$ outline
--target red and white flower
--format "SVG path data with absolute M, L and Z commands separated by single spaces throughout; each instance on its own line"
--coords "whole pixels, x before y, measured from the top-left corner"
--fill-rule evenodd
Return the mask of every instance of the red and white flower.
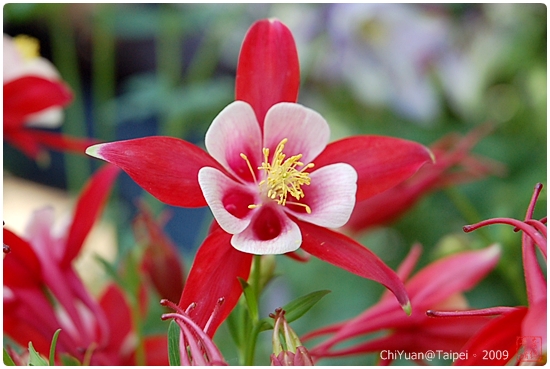
M 224 167 L 229 175 L 213 167 L 203 167 L 198 174 L 198 180 L 203 194 L 220 227 L 232 235 L 231 243 L 237 250 L 254 254 L 280 254 L 297 250 L 303 242 L 299 226 L 291 219 L 296 218 L 322 227 L 335 228 L 343 226 L 347 221 L 355 204 L 357 173 L 351 165 L 344 163 L 330 164 L 317 169 L 312 161 L 326 148 L 330 133 L 328 124 L 318 113 L 299 104 L 281 103 L 274 105 L 265 116 L 263 135 L 251 105 L 237 100 L 224 109 L 213 122 L 206 135 L 205 141 L 208 152 Z
M 296 103 L 299 89 L 299 67 L 296 47 L 290 30 L 275 18 L 257 21 L 247 33 L 240 52 L 236 81 L 236 101 L 225 108 L 214 120 L 206 135 L 205 141 L 208 153 L 193 144 L 177 138 L 156 136 L 101 144 L 86 149 L 88 154 L 119 166 L 142 187 L 161 201 L 173 206 L 196 207 L 209 205 L 216 219 L 210 233 L 198 250 L 181 298 L 178 304 L 182 309 L 192 304 L 196 306 L 188 315 L 200 326 L 204 328 L 220 297 L 226 301 L 204 331 L 211 336 L 237 303 L 242 291 L 238 278 L 248 279 L 253 254 L 277 254 L 291 252 L 300 247 L 310 254 L 362 277 L 377 281 L 393 292 L 404 309 L 409 312 L 410 304 L 402 282 L 393 271 L 368 249 L 346 236 L 330 230 L 346 223 L 356 202 L 366 199 L 390 188 L 408 178 L 433 157 L 430 150 L 418 143 L 389 137 L 375 136 L 356 136 L 329 143 L 329 126 L 319 114 Z

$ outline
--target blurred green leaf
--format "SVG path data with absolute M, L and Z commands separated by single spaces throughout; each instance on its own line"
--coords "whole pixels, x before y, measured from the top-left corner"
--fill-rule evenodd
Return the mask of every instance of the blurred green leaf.
M 48 361 L 41 356 L 34 348 L 31 341 L 30 343 L 29 341 L 28 351 L 29 349 L 29 366 L 48 366 Z
M 55 364 L 55 352 L 57 340 L 59 335 L 61 331 L 61 329 L 58 329 L 54 334 L 52 340 L 50 349 L 49 360 L 49 364 L 50 366 L 54 366 Z
M 285 317 L 288 323 L 296 320 L 302 316 L 308 311 L 326 295 L 332 291 L 326 290 L 319 290 L 298 298 L 283 306 L 282 308 L 285 312 Z M 266 330 L 273 329 L 273 322 L 271 318 L 264 318 L 261 322 L 260 330 L 262 331 Z
M 8 353 L 4 347 L 3 350 L 3 361 L 4 365 L 9 366 L 15 366 L 15 364 L 13 360 Z
M 72 356 L 64 354 L 61 354 L 61 362 L 63 366 L 80 366 L 82 365 L 79 360 Z
M 246 303 L 251 317 L 253 321 L 257 321 L 259 316 L 258 307 L 258 300 L 256 294 L 251 286 L 246 281 L 239 277 L 238 279 L 242 287 L 245 298 Z
M 180 333 L 180 329 L 176 322 L 173 319 L 170 323 L 168 330 L 168 348 L 169 362 L 171 366 L 181 366 L 180 357 L 179 345 Z

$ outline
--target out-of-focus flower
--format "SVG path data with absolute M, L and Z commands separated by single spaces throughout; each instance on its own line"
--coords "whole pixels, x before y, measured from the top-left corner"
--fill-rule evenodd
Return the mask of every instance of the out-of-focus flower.
M 299 65 L 293 37 L 287 27 L 277 20 L 269 19 L 256 22 L 246 35 L 240 54 L 236 80 L 236 101 L 222 111 L 211 125 L 205 140 L 209 155 L 194 145 L 180 139 L 167 137 L 151 137 L 96 145 L 86 150 L 89 154 L 117 165 L 127 172 L 136 182 L 160 200 L 171 205 L 189 207 L 209 205 L 217 222 L 197 253 L 179 305 L 183 308 L 196 303 L 189 315 L 203 328 L 214 306 L 221 297 L 226 301 L 207 332 L 212 335 L 237 302 L 242 290 L 237 278 L 248 279 L 253 254 L 283 253 L 295 250 L 300 246 L 307 252 L 339 267 L 383 284 L 395 294 L 400 304 L 407 310 L 410 306 L 401 281 L 377 256 L 352 239 L 326 228 L 345 224 L 355 201 L 361 201 L 394 186 L 412 175 L 424 164 L 431 161 L 431 152 L 422 145 L 405 140 L 378 136 L 354 136 L 327 145 L 329 137 L 328 125 L 319 114 L 296 103 L 299 85 Z
M 55 67 L 47 60 L 39 56 L 39 46 L 37 40 L 27 36 L 18 36 L 14 39 L 4 34 L 3 41 L 3 130 L 5 140 L 31 158 L 42 161 L 47 160 L 46 154 L 41 150 L 45 147 L 63 151 L 67 150 L 84 153 L 86 147 L 93 143 L 93 140 L 79 139 L 56 133 L 39 130 L 32 128 L 54 128 L 61 125 L 63 118 L 62 108 L 69 104 L 73 97 L 71 90 L 61 79 Z
M 500 249 L 497 244 L 482 250 L 459 253 L 437 261 L 425 267 L 409 279 L 409 275 L 412 271 L 421 253 L 421 248 L 417 244 L 411 251 L 399 268 L 397 273 L 405 281 L 405 286 L 410 297 L 413 309 L 410 317 L 403 316 L 396 302 L 386 293 L 379 302 L 358 316 L 347 321 L 316 330 L 303 337 L 304 340 L 319 336 L 330 334 L 330 337 L 310 350 L 311 355 L 316 358 L 364 354 L 378 352 L 392 352 L 423 353 L 429 350 L 457 351 L 466 343 L 469 338 L 483 327 L 491 318 L 486 317 L 472 317 L 443 320 L 432 319 L 426 315 L 426 310 L 441 307 L 447 309 L 463 310 L 467 308 L 467 303 L 462 293 L 472 288 L 496 266 L 500 255 Z M 343 348 L 335 347 L 341 343 L 374 332 L 384 334 L 368 341 Z M 381 359 L 384 364 L 390 364 L 397 356 L 382 355 Z
M 161 305 L 172 308 L 176 312 L 163 314 L 161 319 L 174 319 L 180 328 L 179 346 L 180 350 L 180 357 L 181 365 L 186 366 L 223 366 L 227 365 L 221 353 L 212 340 L 190 317 L 188 313 L 175 304 L 163 298 Z M 214 315 L 218 312 L 216 307 L 212 314 Z M 195 307 L 191 305 L 187 310 L 191 310 Z M 220 303 L 223 304 L 223 299 Z
M 351 88 L 359 100 L 371 105 L 383 105 L 393 107 L 398 113 L 421 124 L 429 124 L 440 112 L 440 99 L 431 80 L 431 76 L 434 64 L 443 50 L 449 31 L 446 18 L 442 14 L 420 10 L 420 6 L 408 4 L 335 4 L 329 8 L 327 28 L 332 47 L 325 64 L 317 73 L 325 78 L 327 75 L 343 79 Z
M 54 332 L 61 327 L 56 348 L 56 354 L 69 354 L 82 362 L 86 359 L 91 365 L 122 365 L 134 362 L 135 334 L 132 325 L 130 309 L 122 291 L 114 285 L 109 286 L 97 301 L 92 297 L 73 268 L 73 261 L 79 253 L 86 238 L 101 210 L 119 170 L 116 166 L 107 165 L 96 173 L 88 183 L 78 200 L 74 215 L 67 229 L 59 234 L 52 232 L 54 215 L 52 208 L 44 208 L 34 213 L 27 227 L 26 237 L 22 238 L 5 228 L 3 232 L 4 242 L 13 250 L 4 260 L 4 299 L 4 333 L 14 341 L 25 347 L 31 341 L 38 352 L 48 352 Z M 166 347 L 165 335 L 161 337 L 153 337 L 145 343 L 145 347 L 158 348 Z M 153 355 L 150 363 L 167 364 L 166 355 L 157 359 L 155 351 L 150 351 Z
M 313 366 L 314 364 L 312 359 L 307 349 L 302 344 L 299 338 L 289 325 L 284 316 L 285 311 L 279 308 L 280 309 L 276 309 L 275 314 L 269 315 L 275 320 L 272 339 L 273 348 L 273 352 L 271 356 L 271 366 Z M 281 334 L 283 339 L 281 343 Z
M 542 188 L 540 183 L 535 186 L 535 190 L 528 208 L 524 221 L 508 218 L 496 218 L 483 221 L 473 225 L 464 226 L 464 231 L 470 232 L 487 225 L 498 224 L 505 224 L 514 226 L 516 230 L 522 230 L 522 254 L 527 296 L 529 307 L 496 307 L 458 312 L 439 309 L 428 312 L 430 316 L 453 319 L 457 317 L 502 315 L 488 324 L 467 342 L 462 351 L 468 350 L 469 356 L 456 361 L 455 365 L 487 365 L 488 361 L 483 355 L 484 350 L 498 350 L 509 354 L 490 358 L 491 365 L 504 365 L 508 363 L 516 364 L 534 362 L 544 364 L 546 360 L 547 344 L 547 286 L 546 279 L 537 258 L 535 244 L 540 249 L 545 261 L 547 257 L 547 236 L 546 217 L 541 220 L 533 219 L 535 205 Z M 535 356 L 526 357 L 522 351 L 527 348 L 518 343 L 517 337 L 537 338 L 536 352 L 532 352 Z
M 363 201 L 357 203 L 349 221 L 345 227 L 355 232 L 361 231 L 392 222 L 412 207 L 424 196 L 439 189 L 477 180 L 491 174 L 502 175 L 506 169 L 501 164 L 471 153 L 472 148 L 487 132 L 490 126 L 482 124 L 464 137 L 452 133 L 444 137 L 430 147 L 435 157 L 435 163 L 423 167 L 410 178 L 394 187 Z
M 156 290 L 160 297 L 172 301 L 177 300 L 180 296 L 185 283 L 184 268 L 180 260 L 180 256 L 176 247 L 163 231 L 163 226 L 167 220 L 166 213 L 162 213 L 160 221 L 155 220 L 150 210 L 144 201 L 138 203 L 139 212 L 134 221 L 134 231 L 137 241 L 143 245 L 145 249 L 142 258 L 141 268 L 148 277 L 152 285 Z

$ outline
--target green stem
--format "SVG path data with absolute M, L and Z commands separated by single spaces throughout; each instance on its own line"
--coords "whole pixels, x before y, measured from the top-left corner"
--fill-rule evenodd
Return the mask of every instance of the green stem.
M 49 27 L 51 39 L 53 62 L 58 69 L 63 79 L 67 82 L 74 92 L 74 100 L 65 110 L 66 118 L 62 127 L 63 133 L 79 137 L 86 137 L 86 131 L 84 105 L 81 93 L 82 89 L 81 87 L 76 46 L 74 33 L 69 21 L 68 10 L 66 4 L 56 4 L 50 6 L 49 19 Z M 72 192 L 76 192 L 80 190 L 90 175 L 89 163 L 87 159 L 84 155 L 65 155 L 67 187 Z
M 159 32 L 157 36 L 157 71 L 158 79 L 164 93 L 168 96 L 181 80 L 182 71 L 181 42 L 181 27 L 179 18 L 172 8 L 172 4 L 162 4 L 160 10 L 160 17 Z M 163 99 L 160 99 L 160 134 L 170 136 L 178 137 L 181 123 L 179 119 L 173 119 L 170 115 L 167 109 L 167 105 L 163 103 Z
M 250 335 L 248 344 L 246 348 L 245 365 L 248 366 L 253 366 L 254 364 L 255 349 L 257 341 L 258 336 L 260 331 L 260 326 L 257 322 L 253 324 L 253 327 Z
M 94 135 L 104 141 L 111 141 L 115 139 L 115 135 L 114 131 L 116 116 L 116 110 L 113 108 L 108 108 L 107 104 L 115 104 L 115 76 L 116 62 L 115 58 L 116 52 L 116 40 L 114 32 L 115 18 L 115 5 L 111 4 L 101 4 L 94 18 L 93 26 L 92 49 L 92 75 L 93 107 L 94 119 L 96 131 Z
M 146 366 L 146 361 L 145 350 L 143 333 L 142 324 L 141 325 L 142 320 L 139 303 L 136 297 L 132 304 L 131 312 L 132 318 L 137 340 L 137 345 L 135 351 L 135 366 Z
M 256 305 L 259 305 L 259 300 L 261 292 L 261 255 L 254 255 L 253 261 L 251 281 L 251 285 L 253 288 L 254 294 L 256 297 Z M 254 323 L 258 322 L 259 317 L 254 317 L 255 319 Z
M 468 224 L 474 224 L 479 222 L 483 219 L 472 203 L 470 202 L 468 198 L 461 193 L 455 188 L 449 188 L 444 191 L 457 208 Z M 497 264 L 495 271 L 503 277 L 508 283 L 518 301 L 523 302 L 525 299 L 525 292 L 516 282 L 515 284 L 516 277 L 511 275 L 508 271 L 506 264 L 501 262 Z M 487 230 L 480 228 L 475 231 L 482 240 L 487 244 L 496 243 L 490 236 Z
M 249 366 L 254 365 L 255 348 L 260 329 L 259 317 L 248 314 L 251 329 L 248 332 L 247 339 L 242 341 L 246 345 L 244 348 L 244 365 Z M 252 269 L 252 273 L 249 280 L 249 283 L 253 290 L 256 301 L 252 302 L 257 306 L 256 310 L 258 311 L 259 299 L 261 292 L 261 255 L 254 255 Z

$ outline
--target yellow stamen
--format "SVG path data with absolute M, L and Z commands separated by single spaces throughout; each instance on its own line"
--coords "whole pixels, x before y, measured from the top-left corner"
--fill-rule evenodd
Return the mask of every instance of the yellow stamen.
M 269 163 L 269 149 L 263 147 L 264 161 L 258 169 L 266 171 L 268 177 L 257 184 L 266 191 L 266 196 L 281 205 L 291 204 L 303 207 L 308 214 L 311 214 L 311 209 L 308 205 L 293 201 L 287 201 L 288 194 L 298 200 L 305 196 L 301 186 L 304 185 L 309 185 L 311 180 L 308 173 L 304 170 L 315 167 L 313 163 L 305 165 L 299 161 L 303 155 L 300 154 L 290 157 L 285 160 L 286 156 L 283 152 L 284 146 L 289 139 L 285 138 L 277 146 L 271 163 Z M 240 153 L 240 157 L 245 160 L 252 175 L 255 183 L 258 183 L 252 166 L 248 158 L 244 153 Z M 250 204 L 247 208 L 254 209 L 259 207 L 263 204 Z M 298 170 L 299 165 L 303 168 Z
M 240 153 L 240 157 L 245 160 L 249 169 L 251 173 L 255 183 L 257 183 L 257 180 L 253 169 L 252 168 L 251 164 L 249 160 L 245 154 L 244 153 Z
M 40 57 L 39 49 L 40 49 L 39 41 L 35 38 L 25 35 L 18 35 L 13 38 L 15 45 L 22 56 L 24 60 L 31 60 Z
M 298 200 L 305 196 L 301 186 L 310 184 L 310 180 L 309 173 L 303 172 L 307 169 L 314 167 L 313 162 L 305 165 L 300 161 L 302 154 L 295 155 L 287 158 L 283 151 L 284 147 L 288 140 L 286 137 L 278 145 L 275 150 L 271 163 L 269 163 L 269 148 L 263 148 L 264 161 L 258 169 L 266 171 L 268 177 L 259 183 L 260 186 L 267 186 L 267 197 L 275 201 L 279 204 L 285 206 L 287 203 L 304 207 L 307 213 L 311 213 L 310 206 L 296 202 L 287 202 L 288 194 Z M 301 166 L 300 171 L 296 168 Z

